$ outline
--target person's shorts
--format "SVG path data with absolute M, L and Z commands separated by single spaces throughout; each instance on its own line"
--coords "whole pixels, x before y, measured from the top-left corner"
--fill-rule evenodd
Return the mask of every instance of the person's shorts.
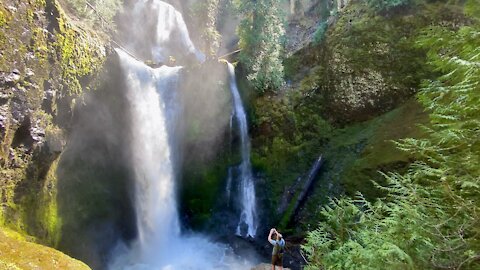
M 283 267 L 283 254 L 274 254 L 276 255 L 272 255 L 272 265 L 281 266 Z

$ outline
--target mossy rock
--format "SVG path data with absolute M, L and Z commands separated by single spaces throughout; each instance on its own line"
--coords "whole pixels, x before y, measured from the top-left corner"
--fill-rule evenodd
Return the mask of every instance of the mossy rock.
M 10 232 L 0 228 L 0 268 L 8 270 L 49 269 L 61 269 L 84 270 L 89 270 L 90 268 L 85 264 L 64 254 L 57 250 L 34 243 L 28 242 L 14 232 Z
M 360 191 L 367 200 L 374 200 L 384 195 L 382 191 L 374 186 L 373 181 L 383 185 L 385 180 L 382 174 L 392 171 L 400 172 L 407 169 L 409 164 L 416 159 L 411 153 L 400 151 L 394 142 L 404 138 L 421 138 L 427 135 L 421 125 L 428 125 L 428 114 L 424 109 L 415 99 L 411 99 L 404 105 L 392 111 L 368 121 L 349 126 L 335 131 L 330 142 L 325 148 L 324 155 L 326 162 L 317 182 L 303 208 L 299 211 L 297 219 L 303 221 L 303 229 L 310 230 L 315 226 L 321 216 L 319 205 L 326 205 L 331 197 L 343 194 L 355 197 Z
M 365 121 L 389 111 L 401 105 L 418 91 L 422 80 L 432 78 L 436 74 L 426 65 L 426 51 L 418 47 L 416 41 L 423 31 L 432 25 L 446 25 L 457 27 L 468 22 L 460 4 L 438 1 L 431 3 L 419 2 L 392 14 L 379 14 L 361 2 L 353 2 L 340 12 L 330 26 L 322 44 L 312 44 L 302 49 L 284 61 L 286 74 L 294 89 L 323 96 L 323 116 L 330 121 L 341 124 Z

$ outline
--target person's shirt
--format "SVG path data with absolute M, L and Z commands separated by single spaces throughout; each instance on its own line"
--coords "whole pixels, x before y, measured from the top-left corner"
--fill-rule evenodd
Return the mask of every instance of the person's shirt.
M 269 240 L 269 241 L 274 247 L 272 253 L 272 255 L 276 255 L 277 254 L 284 248 L 285 244 L 285 242 L 283 238 L 279 240 Z

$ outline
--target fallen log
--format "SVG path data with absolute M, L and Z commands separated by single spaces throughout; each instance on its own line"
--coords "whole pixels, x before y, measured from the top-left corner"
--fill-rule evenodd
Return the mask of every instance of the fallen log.
M 313 184 L 320 169 L 323 164 L 324 160 L 323 161 L 322 155 L 320 155 L 311 168 L 301 191 L 296 200 L 292 213 L 292 217 L 297 213 L 298 209 L 307 196 L 308 192 Z
M 295 216 L 308 194 L 311 189 L 324 161 L 321 155 L 315 161 L 311 168 L 306 176 L 300 176 L 296 181 L 293 186 L 287 189 L 284 193 L 279 206 L 277 209 L 278 214 L 281 218 L 279 226 L 280 229 L 286 228 Z

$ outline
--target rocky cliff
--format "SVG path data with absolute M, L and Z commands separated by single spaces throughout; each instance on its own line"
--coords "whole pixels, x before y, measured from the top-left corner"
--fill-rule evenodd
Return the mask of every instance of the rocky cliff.
M 107 41 L 86 27 L 69 19 L 58 2 L 54 0 L 35 0 L 27 1 L 5 0 L 0 5 L 0 24 L 2 28 L 0 35 L 0 179 L 0 226 L 10 228 L 24 235 L 27 240 L 55 247 L 59 244 L 61 237 L 62 218 L 59 216 L 57 196 L 58 192 L 57 171 L 59 160 L 71 130 L 74 108 L 82 102 L 82 93 L 88 92 L 105 60 Z M 2 240 L 1 257 L 8 253 L 4 253 L 11 243 L 17 247 L 24 246 L 33 253 L 37 250 L 43 254 L 50 254 L 49 250 L 37 245 Z M 3 261 L 21 268 L 33 268 L 22 263 Z M 52 258 L 58 255 L 52 252 Z M 80 266 L 72 269 L 84 269 Z M 42 266 L 49 265 L 43 261 Z

